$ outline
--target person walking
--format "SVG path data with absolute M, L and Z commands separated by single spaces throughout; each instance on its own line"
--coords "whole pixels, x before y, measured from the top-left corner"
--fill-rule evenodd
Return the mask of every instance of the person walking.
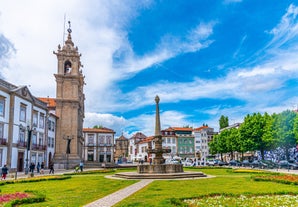
M 81 173 L 82 171 L 83 173 L 83 164 L 84 166 L 83 161 L 81 161 L 79 165 Z
M 5 163 L 4 166 L 2 168 L 2 175 L 1 180 L 4 179 L 5 180 L 8 173 L 8 169 Z
M 33 174 L 34 172 L 35 166 L 36 165 L 32 162 L 29 167 L 31 173 Z
M 37 165 L 36 169 L 37 167 L 37 173 L 40 173 L 40 163 L 38 161 Z
M 54 163 L 52 162 L 51 161 L 49 167 L 50 169 L 49 174 L 54 174 Z
M 40 173 L 40 174 L 44 174 L 44 162 L 42 162 L 40 168 L 41 168 Z

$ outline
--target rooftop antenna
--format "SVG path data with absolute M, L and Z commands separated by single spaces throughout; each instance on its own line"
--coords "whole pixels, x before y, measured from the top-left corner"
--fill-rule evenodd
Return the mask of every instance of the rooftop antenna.
M 66 16 L 66 12 L 64 15 L 64 20 L 63 33 L 63 42 L 62 43 L 64 47 L 65 39 L 65 28 Z

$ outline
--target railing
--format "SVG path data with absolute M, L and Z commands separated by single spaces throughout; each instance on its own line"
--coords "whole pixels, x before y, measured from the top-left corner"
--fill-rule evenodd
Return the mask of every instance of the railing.
M 26 147 L 27 146 L 27 142 L 22 141 L 18 141 L 17 146 L 20 147 Z
M 0 138 L 0 144 L 3 145 L 7 145 L 7 139 L 3 138 Z
M 47 146 L 45 145 L 32 144 L 31 149 L 34 150 L 46 150 Z

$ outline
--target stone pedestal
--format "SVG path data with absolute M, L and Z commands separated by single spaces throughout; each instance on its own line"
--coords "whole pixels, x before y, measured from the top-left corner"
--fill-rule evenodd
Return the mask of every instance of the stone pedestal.
M 141 174 L 154 174 L 171 173 L 179 173 L 183 172 L 183 165 L 181 164 L 153 164 L 151 165 L 138 165 L 137 168 L 137 172 Z

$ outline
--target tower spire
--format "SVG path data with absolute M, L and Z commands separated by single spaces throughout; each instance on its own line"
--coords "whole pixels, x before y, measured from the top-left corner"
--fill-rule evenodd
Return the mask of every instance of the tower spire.
M 69 25 L 67 30 L 68 34 L 67 41 L 66 39 L 65 44 L 70 44 L 68 45 L 74 46 L 74 42 L 73 44 L 71 36 L 72 31 L 71 27 L 71 23 L 72 22 L 68 21 L 68 25 Z
M 158 95 L 157 94 L 155 98 L 156 106 L 156 113 L 155 128 L 155 136 L 157 136 L 161 135 L 161 131 L 160 120 L 159 107 L 159 103 L 160 99 Z

